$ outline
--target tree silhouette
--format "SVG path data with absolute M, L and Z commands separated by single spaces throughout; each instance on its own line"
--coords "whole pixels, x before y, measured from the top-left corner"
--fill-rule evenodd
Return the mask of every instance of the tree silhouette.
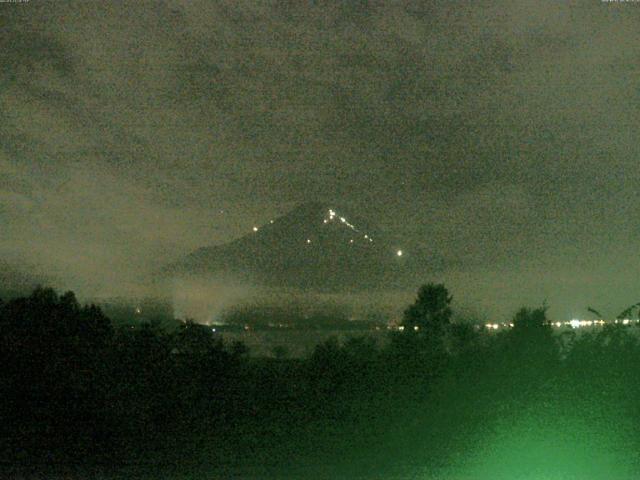
M 560 361 L 560 343 L 558 338 L 554 336 L 552 328 L 547 318 L 547 305 L 536 308 L 524 307 L 517 311 L 512 320 L 514 326 L 504 337 L 508 354 L 503 365 L 510 370 L 517 373 L 516 379 L 518 383 L 517 389 L 525 396 L 533 392 L 550 377 Z
M 620 320 L 622 319 L 626 319 L 632 316 L 633 311 L 638 307 L 640 307 L 640 303 L 637 303 L 630 306 L 624 310 L 616 316 L 616 319 Z M 638 313 L 640 316 L 640 311 Z
M 640 301 L 639 303 L 633 304 L 628 307 L 621 312 L 615 316 L 616 320 L 626 319 L 633 316 L 633 311 L 639 307 L 640 307 Z M 600 312 L 591 307 L 588 307 L 587 310 L 591 313 L 595 314 L 599 319 L 605 318 Z M 640 318 L 640 309 L 638 309 L 637 314 L 638 318 Z
M 526 307 L 522 307 L 515 315 L 513 319 L 514 332 L 534 331 L 543 330 L 550 330 L 551 328 L 547 320 L 546 312 L 548 308 L 545 306 L 533 309 Z
M 444 285 L 430 283 L 420 287 L 415 302 L 405 310 L 402 323 L 403 331 L 399 332 L 392 332 L 390 340 L 390 352 L 403 375 L 408 375 L 407 382 L 412 383 L 418 378 L 426 379 L 440 376 L 447 362 L 447 337 L 450 333 L 452 312 L 450 306 L 452 299 Z
M 417 331 L 424 334 L 438 337 L 442 335 L 450 324 L 452 312 L 450 306 L 452 299 L 448 291 L 443 284 L 436 284 L 430 283 L 420 287 L 417 298 L 413 304 L 405 310 L 402 325 L 407 330 Z

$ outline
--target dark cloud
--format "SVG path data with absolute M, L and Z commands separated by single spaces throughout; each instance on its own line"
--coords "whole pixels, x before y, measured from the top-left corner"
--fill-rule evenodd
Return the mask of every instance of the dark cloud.
M 187 0 L 147 2 L 36 2 L 0 5 L 3 22 L 0 34 L 0 220 L 4 225 L 0 248 L 4 256 L 42 264 L 73 284 L 95 292 L 132 279 L 197 246 L 231 238 L 299 201 L 321 198 L 356 207 L 412 249 L 431 252 L 445 263 L 444 275 L 464 297 L 476 298 L 482 290 L 487 310 L 501 312 L 515 306 L 518 294 L 536 302 L 546 295 L 559 316 L 581 306 L 586 292 L 608 291 L 614 303 L 635 302 L 638 235 L 638 75 L 640 9 L 634 4 L 541 1 L 268 2 Z M 611 275 L 629 280 L 611 290 Z M 522 287 L 499 278 L 526 279 Z

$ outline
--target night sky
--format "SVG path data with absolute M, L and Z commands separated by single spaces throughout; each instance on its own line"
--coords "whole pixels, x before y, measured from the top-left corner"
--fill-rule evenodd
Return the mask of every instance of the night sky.
M 15 267 L 46 274 L 84 296 L 115 295 L 143 289 L 145 275 L 198 247 L 232 240 L 304 201 L 319 200 L 354 210 L 382 228 L 406 253 L 427 252 L 441 265 L 415 282 L 445 281 L 458 305 L 489 316 L 507 316 L 522 304 L 540 305 L 546 298 L 552 317 L 584 316 L 588 304 L 613 315 L 639 299 L 640 168 L 639 155 L 640 4 L 569 0 L 415 1 L 288 1 L 44 2 L 0 3 L 0 257 Z

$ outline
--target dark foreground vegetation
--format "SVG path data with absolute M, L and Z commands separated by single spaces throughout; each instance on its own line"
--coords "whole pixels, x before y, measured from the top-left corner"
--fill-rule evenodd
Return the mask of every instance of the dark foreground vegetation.
M 37 289 L 29 296 L 0 303 L 0 477 L 7 478 L 431 478 L 453 479 L 598 478 L 637 478 L 640 471 L 640 345 L 633 326 L 611 325 L 578 335 L 554 333 L 548 325 L 544 308 L 520 310 L 514 318 L 514 328 L 500 334 L 482 334 L 468 325 L 451 323 L 450 296 L 441 284 L 421 287 L 416 302 L 405 311 L 403 332 L 396 332 L 383 348 L 366 338 L 354 338 L 342 344 L 332 340 L 319 345 L 308 359 L 251 357 L 241 343 L 225 344 L 206 327 L 186 321 L 176 331 L 165 331 L 154 323 L 116 329 L 96 306 L 80 306 L 71 292 L 60 296 L 50 289 Z

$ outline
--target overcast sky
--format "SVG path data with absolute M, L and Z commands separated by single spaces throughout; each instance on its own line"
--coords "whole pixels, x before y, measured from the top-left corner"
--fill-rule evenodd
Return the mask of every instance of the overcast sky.
M 605 3 L 585 0 L 401 1 L 133 1 L 31 2 L 0 4 L 0 255 L 14 264 L 35 266 L 87 295 L 118 291 L 145 273 L 197 247 L 229 240 L 302 201 L 319 199 L 354 208 L 394 236 L 407 252 L 425 250 L 443 261 L 445 271 L 425 272 L 424 280 L 445 280 L 458 300 L 486 313 L 504 315 L 520 304 L 549 302 L 556 317 L 579 315 L 591 304 L 613 314 L 639 299 L 640 169 L 639 154 L 640 3 Z

